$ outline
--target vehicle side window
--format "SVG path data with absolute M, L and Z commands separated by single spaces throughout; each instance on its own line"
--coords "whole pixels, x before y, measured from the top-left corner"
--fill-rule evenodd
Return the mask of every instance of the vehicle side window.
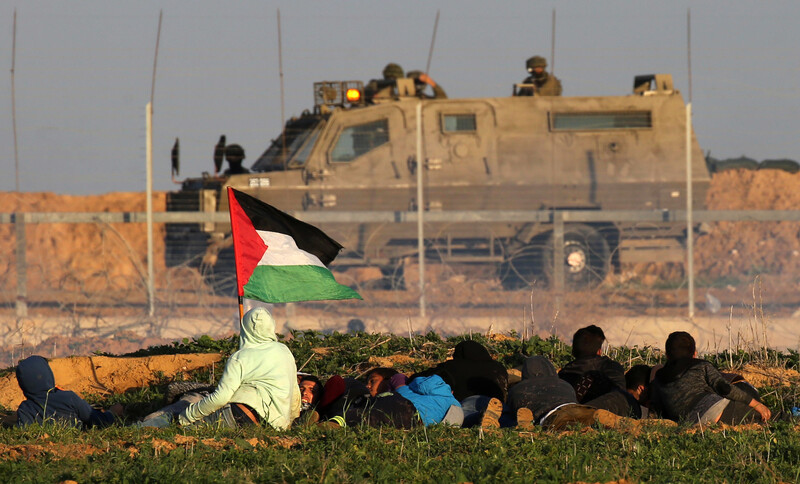
M 345 128 L 341 133 L 331 153 L 331 160 L 335 162 L 348 162 L 353 160 L 384 144 L 389 143 L 388 120 L 386 119 L 376 121 Z
M 446 133 L 463 132 L 476 132 L 476 119 L 475 114 L 442 114 L 442 131 Z
M 652 117 L 649 111 L 641 112 L 597 112 L 575 113 L 551 113 L 551 129 L 554 131 L 583 131 L 626 129 L 633 129 L 652 128 Z

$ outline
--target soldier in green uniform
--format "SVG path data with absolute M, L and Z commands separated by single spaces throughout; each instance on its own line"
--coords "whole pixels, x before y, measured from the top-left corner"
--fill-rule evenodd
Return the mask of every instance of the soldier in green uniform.
M 447 99 L 447 96 L 443 88 L 424 72 L 418 71 L 411 71 L 407 73 L 407 77 L 414 79 L 414 83 L 416 92 L 416 96 L 422 99 Z M 431 86 L 433 93 L 432 95 L 426 94 L 424 91 L 427 86 Z
M 369 102 L 376 98 L 389 98 L 393 96 L 394 92 L 394 87 L 396 84 L 396 80 L 405 77 L 402 67 L 395 63 L 388 63 L 383 70 L 383 79 L 374 79 L 369 82 L 365 89 L 365 99 Z
M 521 84 L 528 84 L 532 86 L 520 87 L 516 95 L 521 96 L 560 96 L 562 93 L 562 88 L 560 80 L 553 75 L 547 73 L 545 69 L 547 65 L 546 59 L 540 56 L 533 56 L 526 61 L 526 67 L 530 76 L 523 80 Z

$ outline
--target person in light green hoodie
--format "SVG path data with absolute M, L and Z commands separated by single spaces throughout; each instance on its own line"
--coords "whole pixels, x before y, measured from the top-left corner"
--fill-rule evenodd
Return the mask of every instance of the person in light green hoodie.
M 287 429 L 300 412 L 301 401 L 295 360 L 288 347 L 278 342 L 275 332 L 275 322 L 271 314 L 265 308 L 254 308 L 244 315 L 241 327 L 239 350 L 233 353 L 228 360 L 225 369 L 215 390 L 206 395 L 190 392 L 174 403 L 148 416 L 137 425 L 162 427 L 169 424 L 176 414 L 180 425 L 186 426 L 200 421 L 232 427 L 265 423 L 277 429 Z

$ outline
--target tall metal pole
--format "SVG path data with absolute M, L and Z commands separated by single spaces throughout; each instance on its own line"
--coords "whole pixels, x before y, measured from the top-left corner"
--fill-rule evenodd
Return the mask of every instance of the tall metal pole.
M 148 313 L 151 318 L 154 314 L 154 291 L 153 258 L 153 234 L 152 179 L 152 104 L 148 103 L 146 107 L 146 179 L 147 243 L 147 278 L 148 300 Z
M 692 131 L 692 82 L 691 59 L 691 34 L 690 9 L 687 9 L 687 57 L 689 89 L 689 101 L 686 107 L 686 166 L 687 188 L 686 202 L 687 204 L 687 247 L 688 305 L 688 316 L 690 320 L 694 318 L 695 306 L 694 275 L 694 258 L 693 207 L 693 194 L 692 149 L 691 139 Z
M 20 189 L 19 176 L 18 148 L 17 139 L 16 111 L 15 106 L 15 64 L 16 42 L 16 10 L 15 8 L 13 18 L 12 51 L 11 80 L 11 88 L 12 118 L 13 134 L 15 169 L 15 189 L 18 193 Z
M 690 320 L 694 317 L 695 306 L 694 285 L 694 266 L 693 261 L 694 257 L 693 242 L 693 211 L 692 156 L 691 141 L 692 123 L 691 119 L 692 114 L 691 103 L 688 103 L 686 107 L 686 156 L 687 190 L 686 202 L 687 206 L 687 246 L 688 298 L 688 316 Z
M 284 83 L 284 77 L 282 65 L 282 41 L 281 26 L 280 9 L 277 9 L 277 19 L 279 59 L 279 69 L 280 91 L 281 112 L 282 142 L 282 156 L 284 167 L 287 162 L 286 157 L 286 143 L 285 128 Z
M 423 187 L 423 166 L 424 168 L 422 141 L 422 103 L 418 102 L 416 108 L 416 120 L 417 124 L 416 129 L 417 192 L 418 238 L 418 257 L 419 285 L 420 289 L 419 304 L 420 317 L 425 319 L 426 315 L 425 290 L 425 257 L 424 234 L 423 218 L 424 210 Z
M 551 62 L 550 72 L 553 76 L 555 72 L 555 48 L 556 26 L 556 11 L 553 7 L 552 14 L 551 37 Z
M 153 182 L 152 171 L 152 131 L 153 129 L 152 124 L 153 108 L 157 63 L 161 29 L 163 14 L 163 9 L 159 15 L 156 44 L 155 48 L 150 101 L 147 105 L 146 110 L 146 184 L 146 215 L 147 237 L 147 279 L 148 301 L 148 314 L 150 317 L 154 316 L 155 308 L 154 267 L 153 218 L 152 189 Z

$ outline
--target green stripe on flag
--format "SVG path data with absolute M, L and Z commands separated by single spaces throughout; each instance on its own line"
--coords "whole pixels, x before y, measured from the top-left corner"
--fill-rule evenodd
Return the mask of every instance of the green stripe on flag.
M 362 299 L 358 293 L 349 287 L 339 284 L 328 269 L 324 267 L 309 265 L 291 265 L 285 266 L 264 265 L 256 267 L 248 282 L 244 287 L 244 298 L 255 299 L 270 303 L 279 303 L 318 300 Z

